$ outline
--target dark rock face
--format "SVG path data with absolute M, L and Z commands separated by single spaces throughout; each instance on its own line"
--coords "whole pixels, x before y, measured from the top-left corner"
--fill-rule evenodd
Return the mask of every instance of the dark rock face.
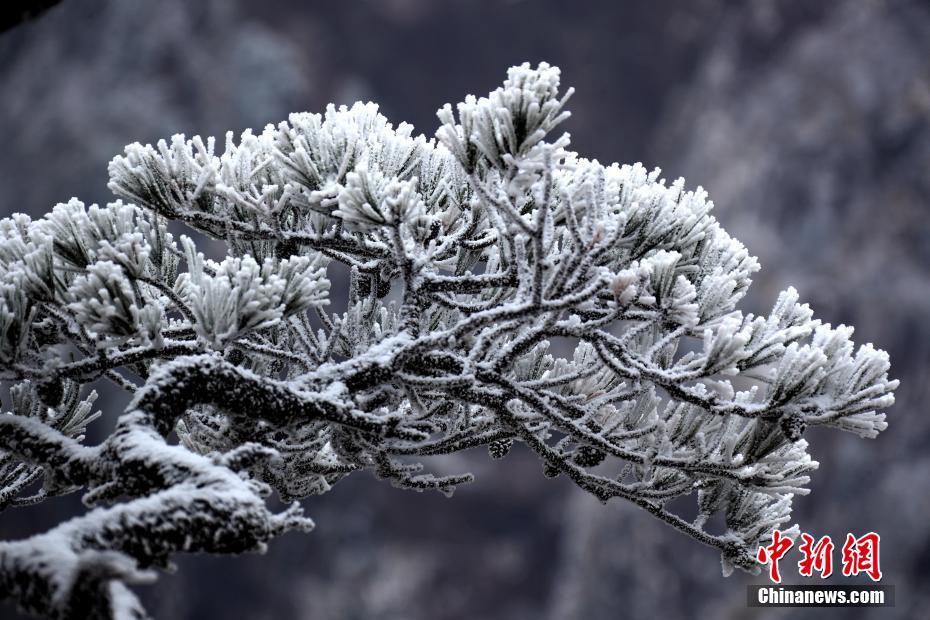
M 757 312 L 768 309 L 780 289 L 794 284 L 824 320 L 856 324 L 857 338 L 889 349 L 901 386 L 887 432 L 871 446 L 847 437 L 820 443 L 815 458 L 831 465 L 814 475 L 812 496 L 796 500 L 795 517 L 804 532 L 837 537 L 874 530 L 882 534 L 886 580 L 907 595 L 883 617 L 917 618 L 930 601 L 920 580 L 930 565 L 928 418 L 924 413 L 930 343 L 930 174 L 930 7 L 918 0 L 775 1 L 609 2 L 571 12 L 561 2 L 436 3 L 399 0 L 340 8 L 274 0 L 260 13 L 252 3 L 69 1 L 37 20 L 0 36 L 0 127 L 8 145 L 0 155 L 0 216 L 23 210 L 38 216 L 72 195 L 105 201 L 106 161 L 132 140 L 145 142 L 174 132 L 212 134 L 230 127 L 259 127 L 292 111 L 360 98 L 382 101 L 388 116 L 413 119 L 421 132 L 432 133 L 435 107 L 466 92 L 485 92 L 505 66 L 524 60 L 547 60 L 562 67 L 565 82 L 577 87 L 569 129 L 578 149 L 606 160 L 643 160 L 709 189 L 719 220 L 763 263 L 749 303 Z M 536 461 L 517 447 L 500 467 L 479 450 L 449 468 L 474 470 L 479 482 L 453 499 L 403 493 L 369 479 L 351 477 L 305 507 L 321 525 L 315 533 L 277 540 L 264 557 L 182 559 L 182 570 L 140 593 L 157 618 L 229 617 L 510 618 L 722 617 L 745 614 L 745 577 L 721 578 L 713 552 L 696 546 L 626 505 L 602 506 L 559 479 L 545 479 Z M 81 509 L 69 498 L 1 515 L 5 537 L 37 531 Z
M 771 3 L 774 12 L 766 16 L 736 11 L 715 37 L 689 84 L 678 92 L 657 127 L 652 160 L 673 176 L 681 175 L 705 186 L 715 201 L 717 218 L 760 257 L 762 265 L 749 300 L 752 309 L 764 310 L 776 292 L 791 282 L 829 322 L 857 325 L 857 338 L 887 344 L 904 389 L 889 416 L 894 429 L 874 446 L 877 452 L 855 449 L 843 438 L 818 446 L 813 457 L 837 469 L 815 473 L 812 497 L 798 499 L 795 516 L 802 530 L 842 537 L 847 532 L 879 531 L 888 550 L 886 581 L 915 593 L 914 600 L 893 610 L 894 617 L 907 617 L 926 603 L 915 567 L 927 565 L 927 527 L 917 517 L 925 502 L 916 480 L 930 477 L 925 445 L 930 425 L 918 412 L 924 408 L 929 328 L 924 319 L 930 311 L 930 229 L 927 224 L 930 150 L 930 9 L 918 3 L 898 2 L 837 3 L 828 15 L 792 22 L 784 3 Z M 584 531 L 569 548 L 577 574 L 568 573 L 556 617 L 608 617 L 606 609 L 632 609 L 633 618 L 668 612 L 671 605 L 682 615 L 709 617 L 738 613 L 745 603 L 696 560 L 699 550 L 685 548 L 655 533 L 632 515 L 603 514 L 578 502 L 570 512 Z M 670 573 L 644 558 L 677 558 L 678 569 Z M 783 34 L 777 40 L 758 33 L 760 19 Z M 598 584 L 628 584 L 613 590 Z M 661 582 L 665 600 L 653 589 Z

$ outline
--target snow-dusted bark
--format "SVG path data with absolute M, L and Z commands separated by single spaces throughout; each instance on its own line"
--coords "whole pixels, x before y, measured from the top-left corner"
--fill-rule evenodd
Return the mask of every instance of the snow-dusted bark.
M 471 475 L 435 477 L 419 461 L 483 445 L 495 459 L 505 456 L 515 440 L 537 453 L 546 476 L 564 475 L 603 501 L 621 497 L 721 553 L 725 568 L 755 569 L 754 549 L 790 518 L 792 496 L 805 493 L 814 462 L 803 437 L 805 427 L 824 424 L 872 438 L 887 425 L 879 410 L 893 403 L 887 356 L 870 345 L 854 348 L 849 327 L 822 325 L 791 288 L 780 295 L 768 316 L 745 315 L 736 308 L 759 264 L 713 220 L 704 190 L 686 191 L 682 179 L 669 184 L 641 166 L 604 166 L 568 150 L 569 138 L 552 134 L 567 114 L 556 67 L 512 67 L 503 86 L 487 97 L 441 108 L 436 141 L 413 135 L 412 126 L 391 126 L 372 103 L 327 110 L 324 115 L 297 114 L 257 135 L 247 131 L 217 154 L 214 139 L 176 137 L 154 146 L 131 145 L 110 164 L 111 190 L 131 202 L 87 207 L 75 199 L 35 222 L 20 214 L 0 222 L 0 375 L 14 385 L 14 412 L 0 417 L 0 508 L 84 488 L 90 512 L 29 540 L 0 543 L 0 591 L 34 614 L 53 616 L 139 617 L 145 614 L 126 585 L 145 582 L 177 552 L 236 553 L 259 549 L 283 530 L 311 528 L 296 506 L 278 515 L 263 500 L 272 490 L 288 501 L 320 493 L 352 471 L 369 468 L 400 487 L 449 493 Z M 80 443 L 94 395 L 80 399 L 82 386 L 104 376 L 133 395 L 113 434 L 97 447 Z M 221 262 L 205 259 L 188 236 L 176 241 L 165 226 L 171 218 L 227 245 L 229 255 Z M 349 299 L 346 311 L 328 311 L 328 264 L 335 261 L 349 267 Z M 672 498 L 695 497 L 697 517 L 685 517 L 669 509 Z M 724 526 L 704 527 L 719 514 Z M 165 442 L 176 431 L 182 445 Z

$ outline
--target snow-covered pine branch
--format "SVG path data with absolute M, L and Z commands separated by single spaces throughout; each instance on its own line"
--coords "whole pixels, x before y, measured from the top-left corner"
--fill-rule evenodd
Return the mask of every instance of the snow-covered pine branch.
M 270 512 L 263 498 L 274 490 L 287 502 L 323 492 L 353 471 L 368 469 L 404 488 L 450 493 L 472 477 L 428 474 L 428 458 L 485 445 L 494 459 L 504 457 L 516 440 L 538 455 L 545 476 L 564 475 L 605 502 L 620 497 L 722 553 L 724 568 L 755 569 L 754 552 L 775 527 L 789 522 L 793 495 L 804 493 L 815 463 L 809 454 L 804 428 L 821 424 L 873 438 L 887 426 L 880 410 L 893 404 L 888 356 L 870 345 L 854 347 L 851 327 L 822 325 L 791 288 L 781 294 L 766 317 L 737 310 L 759 264 L 713 220 L 706 195 L 637 165 L 604 165 L 573 153 L 558 126 L 568 115 L 556 67 L 512 67 L 501 89 L 440 110 L 436 140 L 414 135 L 411 125 L 391 126 L 372 103 L 299 114 L 258 134 L 228 135 L 221 155 L 212 139 L 175 137 L 154 146 L 134 144 L 110 163 L 110 189 L 124 200 L 100 208 L 71 200 L 37 221 L 20 214 L 0 221 L 0 376 L 10 387 L 13 409 L 0 417 L 0 510 L 79 490 L 92 510 L 37 537 L 0 544 L 0 593 L 29 612 L 50 617 L 145 617 L 128 585 L 145 582 L 177 552 L 258 552 L 281 531 L 312 527 L 296 504 L 282 515 Z M 82 431 L 94 416 L 89 382 L 110 379 L 131 398 L 113 433 L 100 446 L 83 445 Z M 205 259 L 191 238 L 168 233 L 169 219 L 226 244 L 227 256 L 220 262 Z M 328 264 L 348 267 L 348 306 L 329 305 Z M 697 517 L 686 519 L 669 508 L 682 495 L 697 502 Z M 719 514 L 726 531 L 712 534 L 704 525 Z M 165 443 L 175 431 L 182 445 Z

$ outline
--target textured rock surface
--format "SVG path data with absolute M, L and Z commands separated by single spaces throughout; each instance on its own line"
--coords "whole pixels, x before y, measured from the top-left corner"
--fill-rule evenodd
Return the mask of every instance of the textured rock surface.
M 789 2 L 759 2 L 752 12 L 735 3 L 609 3 L 565 12 L 556 3 L 456 4 L 448 15 L 428 3 L 401 0 L 337 12 L 319 5 L 297 11 L 278 1 L 260 15 L 222 17 L 225 3 L 214 3 L 214 16 L 191 15 L 185 2 L 162 3 L 154 13 L 133 5 L 120 12 L 115 3 L 69 0 L 35 23 L 0 36 L 1 126 L 10 145 L 0 156 L 0 215 L 24 209 L 37 215 L 74 194 L 97 201 L 104 197 L 104 163 L 127 142 L 179 131 L 216 133 L 230 127 L 259 126 L 294 109 L 319 109 L 325 101 L 369 98 L 384 101 L 391 116 L 409 118 L 428 131 L 436 103 L 497 82 L 501 62 L 544 59 L 559 64 L 579 89 L 569 127 L 580 149 L 607 160 L 642 160 L 706 185 L 725 226 L 759 255 L 765 269 L 755 277 L 758 308 L 788 282 L 796 283 L 818 312 L 830 321 L 856 324 L 858 337 L 890 348 L 902 386 L 895 411 L 901 421 L 865 452 L 852 438 L 830 445 L 817 457 L 831 465 L 813 477 L 814 494 L 796 503 L 801 527 L 835 535 L 874 527 L 886 537 L 888 581 L 908 592 L 908 602 L 881 616 L 909 618 L 925 604 L 918 579 L 930 567 L 930 544 L 924 488 L 930 476 L 925 415 L 930 245 L 927 223 L 928 99 L 928 12 L 923 2 Z M 439 497 L 402 493 L 365 478 L 351 477 L 308 507 L 321 525 L 313 536 L 291 535 L 264 557 L 184 559 L 181 577 L 164 577 L 142 597 L 156 617 L 220 616 L 234 612 L 246 617 L 435 617 L 440 614 L 509 618 L 550 612 L 556 619 L 578 610 L 576 591 L 591 597 L 583 610 L 593 618 L 615 618 L 620 610 L 688 616 L 743 612 L 743 587 L 707 567 L 713 553 L 690 549 L 632 510 L 598 511 L 561 481 L 544 480 L 534 461 L 517 448 L 492 485 L 484 453 L 449 464 L 449 472 L 471 469 L 486 484 L 463 490 L 452 504 Z M 5 537 L 40 531 L 75 508 L 65 498 L 0 520 Z M 565 555 L 569 573 L 553 570 L 567 548 L 591 550 L 588 554 Z M 47 163 L 50 177 L 37 184 L 28 171 Z M 853 482 L 861 478 L 879 493 L 862 496 Z M 619 120 L 608 128 L 595 121 L 615 113 Z M 666 559 L 677 553 L 683 565 L 671 571 Z M 615 548 L 632 537 L 637 553 Z M 405 84 L 388 92 L 388 75 Z M 477 32 L 481 49 L 465 44 Z M 359 45 L 344 45 L 355 32 Z M 880 452 L 881 469 L 870 465 Z

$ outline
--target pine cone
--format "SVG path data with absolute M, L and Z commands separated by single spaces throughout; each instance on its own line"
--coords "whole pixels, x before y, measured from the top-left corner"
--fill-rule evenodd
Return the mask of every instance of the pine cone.
M 800 440 L 807 426 L 802 416 L 798 413 L 792 413 L 782 417 L 780 421 L 781 428 L 785 436 L 792 442 Z
M 488 444 L 488 452 L 492 459 L 500 459 L 506 456 L 509 452 L 513 444 L 513 439 L 507 438 L 493 441 Z

